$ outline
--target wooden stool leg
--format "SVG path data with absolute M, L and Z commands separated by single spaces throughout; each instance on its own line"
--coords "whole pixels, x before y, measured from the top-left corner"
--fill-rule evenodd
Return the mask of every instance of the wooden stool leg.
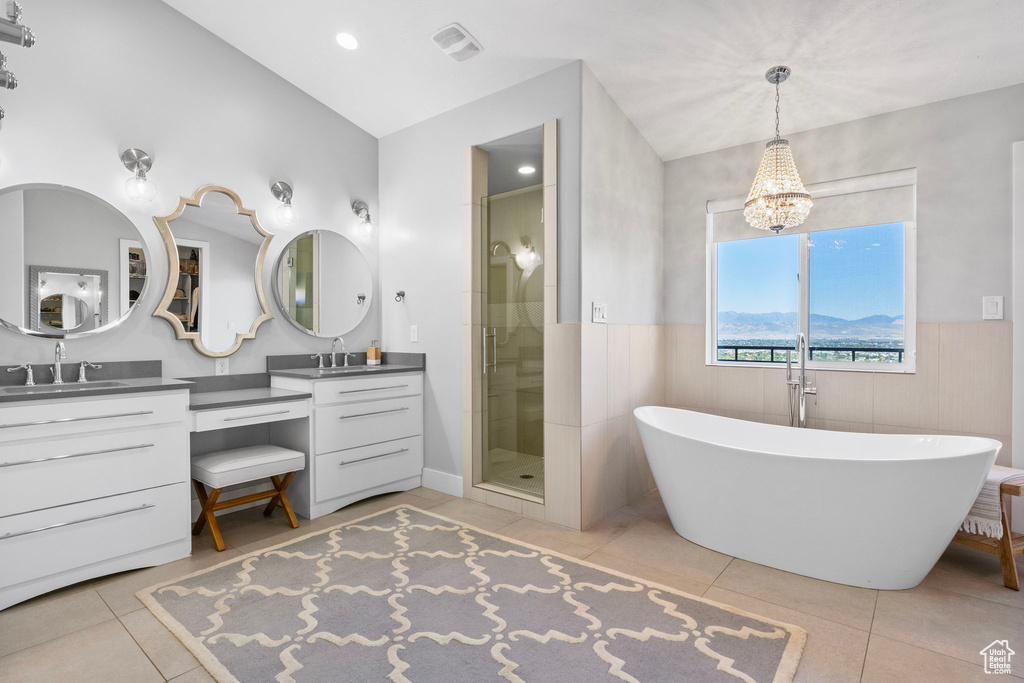
M 197 493 L 198 499 L 201 505 L 201 511 L 193 527 L 192 534 L 199 535 L 206 524 L 206 518 L 204 513 L 207 506 L 208 497 L 204 485 L 197 480 L 193 479 L 192 482 Z
M 206 524 L 209 524 L 210 530 L 213 537 L 215 548 L 219 551 L 225 550 L 226 546 L 224 542 L 214 513 L 214 509 L 222 490 L 218 488 L 212 489 L 207 496 L 203 483 L 193 480 L 202 508 L 200 515 L 193 527 L 193 535 L 199 535 Z
M 271 498 L 267 506 L 263 512 L 264 516 L 270 516 L 280 501 L 281 482 L 279 476 L 271 476 L 270 478 L 275 489 L 278 493 Z
M 998 544 L 998 553 L 1002 570 L 1004 585 L 1008 588 L 1020 591 L 1020 585 L 1012 550 L 1012 535 L 1005 506 L 1001 504 L 1001 518 L 1003 529 L 1003 533 Z
M 284 476 L 282 481 L 276 476 L 271 478 L 278 493 L 271 500 L 270 504 L 264 514 L 269 514 L 279 502 L 284 510 L 290 524 L 293 528 L 299 528 L 299 523 L 287 496 L 286 489 L 290 484 L 296 473 L 292 472 Z

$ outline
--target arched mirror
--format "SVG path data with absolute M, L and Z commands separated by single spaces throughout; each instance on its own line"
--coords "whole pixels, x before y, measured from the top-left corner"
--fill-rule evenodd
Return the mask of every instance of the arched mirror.
M 169 275 L 163 297 L 154 315 L 165 319 L 173 326 L 178 339 L 191 341 L 196 350 L 209 357 L 224 357 L 235 353 L 246 339 L 254 338 L 260 325 L 271 318 L 262 283 L 263 264 L 272 236 L 259 223 L 254 210 L 246 209 L 233 191 L 219 186 L 203 186 L 190 198 L 182 197 L 176 210 L 168 216 L 153 218 L 164 239 L 168 257 Z
M 53 184 L 33 184 L 10 187 L 0 192 L 0 326 L 22 334 L 47 338 L 76 338 L 101 332 L 119 324 L 131 313 L 146 287 L 146 249 L 134 223 L 107 202 L 81 190 Z
M 361 322 L 369 310 L 373 295 L 373 277 L 366 259 L 356 245 L 338 233 L 322 230 L 305 232 L 292 240 L 279 257 L 274 278 L 275 296 L 279 306 L 291 323 L 308 334 L 320 337 L 336 337 L 350 332 Z

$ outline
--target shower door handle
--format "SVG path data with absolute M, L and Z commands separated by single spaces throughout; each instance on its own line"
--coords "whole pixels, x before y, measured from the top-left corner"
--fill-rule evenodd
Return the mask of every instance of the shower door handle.
M 497 328 L 492 328 L 491 336 L 492 340 L 492 361 L 491 365 L 492 371 L 496 373 L 497 369 Z
M 487 373 L 489 366 L 495 373 L 497 369 L 497 333 L 496 328 L 492 328 L 488 333 L 485 327 L 482 337 L 483 374 Z M 487 340 L 489 337 L 492 341 L 492 356 L 493 360 L 489 363 L 487 359 Z

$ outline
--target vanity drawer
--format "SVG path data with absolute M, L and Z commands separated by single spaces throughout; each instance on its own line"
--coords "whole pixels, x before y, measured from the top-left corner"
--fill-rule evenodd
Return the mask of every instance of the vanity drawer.
M 103 431 L 129 429 L 153 425 L 186 421 L 188 406 L 188 391 L 177 391 L 168 393 L 147 393 L 115 398 L 64 398 L 52 401 L 36 401 L 20 404 L 0 406 L 0 443 L 24 439 L 44 438 L 48 439 L 65 435 Z
M 185 482 L 153 489 L 78 503 L 0 519 L 0 588 L 38 579 L 184 539 L 189 536 L 189 495 Z
M 418 396 L 317 408 L 315 431 L 316 455 L 373 444 L 422 434 L 422 398 Z
M 316 475 L 316 500 L 322 502 L 421 474 L 423 465 L 422 437 L 417 436 L 318 456 L 315 461 Z
M 269 403 L 222 409 L 193 411 L 193 431 L 200 432 L 302 418 L 309 416 L 309 406 L 306 400 L 276 403 Z
M 189 436 L 184 424 L 162 426 L 154 429 L 83 435 L 28 443 L 0 444 L 0 517 L 79 501 L 107 496 L 189 480 Z
M 409 374 L 398 374 L 315 382 L 313 390 L 315 404 L 320 405 L 339 403 L 347 403 L 422 394 L 423 380 L 422 373 L 411 373 Z

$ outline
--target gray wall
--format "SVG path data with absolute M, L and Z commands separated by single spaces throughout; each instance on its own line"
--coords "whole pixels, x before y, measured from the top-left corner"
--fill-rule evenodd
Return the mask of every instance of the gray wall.
M 293 236 L 308 229 L 329 227 L 354 236 L 357 222 L 349 207 L 352 200 L 363 199 L 377 215 L 378 148 L 376 139 L 159 1 L 53 0 L 27 5 L 25 19 L 39 38 L 35 48 L 6 50 L 21 87 L 5 100 L 0 188 L 23 183 L 56 183 L 78 187 L 111 203 L 133 220 L 146 241 L 154 284 L 165 280 L 167 268 L 162 245 L 151 216 L 171 213 L 179 195 L 189 195 L 208 182 L 226 186 L 237 192 L 247 207 L 256 209 L 264 227 L 278 234 L 272 243 L 264 278 L 269 300 L 270 266 Z M 151 317 L 163 287 L 150 285 L 138 309 L 120 329 L 67 343 L 70 360 L 163 359 L 167 376 L 212 375 L 215 362 L 196 353 L 189 344 L 176 341 L 168 323 Z M 312 339 L 277 316 L 231 358 L 231 373 L 262 371 L 268 354 L 325 350 L 330 341 Z M 123 187 L 128 174 L 117 157 L 123 149 L 135 146 L 150 152 L 156 160 L 151 176 L 161 190 L 156 202 L 141 210 L 126 199 Z M 52 358 L 52 342 L 25 338 L 0 329 L 0 365 L 27 361 L 43 363 Z M 282 179 L 293 183 L 300 222 L 287 231 L 276 224 L 269 184 Z M 380 333 L 379 303 L 346 340 L 350 348 L 361 348 Z M 376 277 L 378 258 L 376 241 L 354 238 L 367 256 Z M 128 47 L 125 36 L 142 36 L 143 46 Z
M 381 248 L 384 343 L 388 351 L 426 352 L 428 358 L 425 391 L 425 467 L 447 473 L 461 475 L 462 231 L 463 149 L 534 127 L 550 119 L 559 118 L 559 310 L 563 322 L 579 322 L 580 136 L 580 62 L 576 62 L 380 139 Z M 419 326 L 419 343 L 410 342 L 410 324 Z M 404 303 L 394 302 L 395 290 L 406 290 Z
M 661 324 L 663 309 L 663 228 L 664 163 L 588 68 L 584 66 L 582 72 L 581 221 L 581 321 L 591 322 L 592 302 L 608 303 L 608 322 L 619 324 Z
M 1011 142 L 1024 139 L 1024 84 L 788 135 L 805 184 L 913 167 L 918 169 L 918 322 L 980 321 L 982 295 L 1006 295 L 1006 314 L 1010 318 L 1011 272 Z M 666 162 L 665 171 L 665 322 L 669 324 L 705 323 L 705 204 L 707 200 L 747 194 L 764 148 L 761 142 Z

